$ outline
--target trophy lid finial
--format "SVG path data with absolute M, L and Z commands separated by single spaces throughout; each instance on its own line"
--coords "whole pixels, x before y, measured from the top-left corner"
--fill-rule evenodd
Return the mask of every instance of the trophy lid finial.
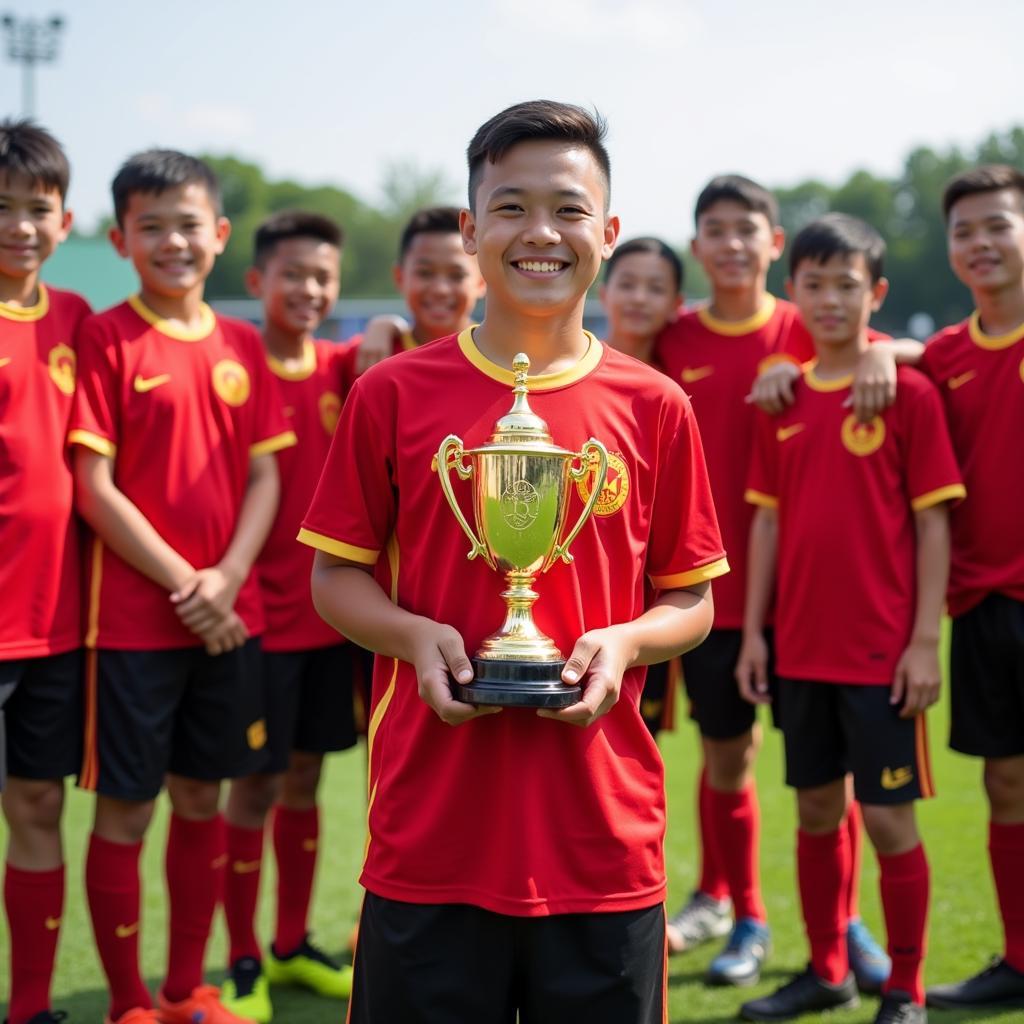
M 528 372 L 530 364 L 529 356 L 521 352 L 514 356 L 512 364 L 514 379 L 513 393 L 515 397 L 510 411 L 496 422 L 492 442 L 528 442 L 536 444 L 551 444 L 551 436 L 546 422 L 531 410 L 528 400 Z

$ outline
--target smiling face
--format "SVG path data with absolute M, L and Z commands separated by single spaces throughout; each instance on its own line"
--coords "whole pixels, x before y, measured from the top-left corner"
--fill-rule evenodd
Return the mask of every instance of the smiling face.
M 134 192 L 129 197 L 123 216 L 123 226 L 111 228 L 110 237 L 120 255 L 131 260 L 140 278 L 143 298 L 149 295 L 170 298 L 181 298 L 202 287 L 217 258 L 223 251 L 230 233 L 230 225 L 226 218 L 219 217 L 210 195 L 202 184 L 190 183 L 157 193 Z
M 712 204 L 698 219 L 696 235 L 692 243 L 692 252 L 701 264 L 715 291 L 743 291 L 762 285 L 772 262 L 781 256 L 784 238 L 781 228 L 774 227 L 765 214 L 732 200 L 721 200 Z
M 488 309 L 515 315 L 548 315 L 568 312 L 581 305 L 604 260 L 610 256 L 618 233 L 618 219 L 606 214 L 607 185 L 597 161 L 587 148 L 556 141 L 527 141 L 514 146 L 497 162 L 483 164 L 473 210 L 462 213 L 463 240 L 466 251 L 476 255 L 488 289 Z
M 956 202 L 949 213 L 948 232 L 949 258 L 954 273 L 974 294 L 992 294 L 1024 287 L 1024 198 L 1015 189 L 1002 189 L 997 191 L 977 193 L 965 196 Z
M 261 267 L 252 268 L 247 278 L 251 293 L 262 300 L 267 322 L 284 337 L 295 340 L 310 336 L 331 310 L 339 294 L 339 251 L 337 247 L 320 239 L 308 237 L 293 237 L 277 242 Z
M 59 190 L 41 185 L 19 175 L 11 177 L 0 174 L 0 277 L 19 282 L 38 272 L 45 261 L 66 237 L 71 225 L 71 213 L 64 210 Z
M 677 289 L 674 267 L 658 253 L 640 251 L 618 256 L 607 280 L 601 290 L 601 300 L 607 313 L 609 322 L 609 342 L 620 339 L 637 343 L 653 339 L 678 310 L 682 299 Z

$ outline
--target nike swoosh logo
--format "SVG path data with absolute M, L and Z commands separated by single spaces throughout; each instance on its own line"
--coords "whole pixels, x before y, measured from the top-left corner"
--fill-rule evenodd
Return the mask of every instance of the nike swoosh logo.
M 805 429 L 805 424 L 801 423 L 797 423 L 786 427 L 779 427 L 776 432 L 776 437 L 779 442 L 783 442 L 801 432 Z
M 884 789 L 889 790 L 897 789 L 907 785 L 914 779 L 913 770 L 908 766 L 894 769 L 888 767 L 884 768 L 881 777 L 881 784 Z
M 5 357 L 0 359 L 0 368 L 4 367 L 12 362 L 12 357 Z
M 248 861 L 235 860 L 232 865 L 232 870 L 237 874 L 247 874 L 254 873 L 260 869 L 261 865 L 261 861 L 257 860 L 253 861 Z
M 59 930 L 62 918 L 49 916 L 45 920 L 45 926 L 47 930 L 54 931 Z
M 971 370 L 951 378 L 946 382 L 950 390 L 956 390 L 977 376 L 976 370 Z
M 714 367 L 709 365 L 695 368 L 688 367 L 684 368 L 681 373 L 681 381 L 688 384 L 696 382 L 708 377 L 714 373 Z
M 133 386 L 136 393 L 146 393 L 166 383 L 171 379 L 170 374 L 165 373 L 148 378 L 144 378 L 138 374 L 134 377 Z
M 128 925 L 120 924 L 116 926 L 115 931 L 116 937 L 121 939 L 128 938 L 136 934 L 139 929 L 139 922 Z

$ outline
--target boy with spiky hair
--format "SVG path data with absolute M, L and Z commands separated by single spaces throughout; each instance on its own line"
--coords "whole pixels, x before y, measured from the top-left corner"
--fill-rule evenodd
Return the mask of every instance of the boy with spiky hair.
M 943 196 L 951 267 L 971 292 L 976 311 L 964 322 L 941 331 L 926 344 L 920 366 L 940 389 L 968 494 L 952 514 L 952 558 L 948 602 L 952 622 L 950 747 L 984 760 L 984 786 L 990 813 L 988 850 L 1005 937 L 1004 954 L 995 964 L 962 982 L 928 989 L 929 1004 L 940 1008 L 1024 1008 L 1024 646 L 1024 536 L 1019 515 L 1024 503 L 1024 464 L 1018 449 L 1024 430 L 1024 173 L 1006 165 L 989 165 L 968 170 L 949 181 Z
M 267 536 L 278 504 L 279 484 L 275 452 L 294 443 L 257 331 L 248 324 L 219 317 L 202 301 L 205 281 L 229 237 L 230 223 L 221 215 L 218 182 L 207 164 L 177 151 L 152 150 L 129 157 L 112 182 L 116 222 L 109 235 L 120 255 L 133 261 L 141 290 L 127 301 L 85 321 L 80 338 L 80 381 L 70 428 L 78 509 L 93 531 L 88 557 L 85 751 L 79 784 L 98 794 L 86 865 L 86 889 L 96 942 L 110 987 L 109 1021 L 124 1024 L 235 1024 L 242 1019 L 222 1007 L 216 987 L 203 984 L 203 958 L 227 858 L 219 800 L 221 779 L 250 774 L 261 766 L 266 741 L 258 636 L 264 625 L 258 584 L 250 570 Z M 169 914 L 168 967 L 155 1010 L 139 971 L 140 851 L 157 795 L 166 783 L 172 809 L 166 856 Z
M 681 390 L 654 370 L 603 345 L 582 329 L 584 298 L 618 237 L 618 219 L 608 213 L 610 170 L 600 122 L 579 107 L 539 100 L 511 107 L 484 123 L 469 145 L 469 208 L 462 213 L 462 240 L 488 284 L 484 323 L 373 367 L 356 382 L 300 537 L 317 548 L 312 590 L 319 612 L 341 632 L 377 652 L 369 758 L 369 837 L 350 1015 L 353 1023 L 427 1021 L 441 1005 L 452 1020 L 555 1019 L 650 1024 L 664 1021 L 664 767 L 638 708 L 645 666 L 698 644 L 711 623 L 710 580 L 726 571 L 695 422 Z M 519 351 L 531 360 L 530 403 L 560 445 L 576 450 L 591 435 L 608 446 L 618 486 L 590 475 L 569 491 L 571 519 L 597 487 L 601 508 L 575 539 L 573 565 L 557 567 L 539 582 L 538 624 L 569 656 L 561 679 L 584 687 L 581 701 L 561 710 L 478 707 L 458 699 L 473 674 L 468 656 L 501 619 L 500 579 L 481 561 L 466 561 L 463 533 L 445 501 L 432 461 L 443 438 L 454 430 L 470 447 L 485 440 L 511 404 L 512 362 Z M 658 595 L 646 603 L 645 575 Z
M 760 416 L 746 498 L 757 508 L 751 528 L 743 641 L 735 673 L 743 696 L 753 704 L 767 696 L 768 648 L 762 630 L 775 589 L 776 660 L 788 784 L 796 789 L 798 814 L 797 873 L 811 960 L 807 970 L 770 995 L 744 1004 L 739 1013 L 750 1021 L 777 1021 L 858 1002 L 846 941 L 850 845 L 846 829 L 848 772 L 879 860 L 881 894 L 892 964 L 875 1024 L 924 1024 L 922 975 L 929 893 L 929 869 L 915 823 L 914 800 L 932 795 L 924 712 L 939 695 L 938 640 L 949 559 L 948 505 L 964 494 L 937 392 L 921 373 L 901 367 L 895 403 L 865 425 L 847 408 L 854 371 L 869 342 L 866 326 L 888 290 L 882 271 L 885 243 L 874 229 L 853 217 L 831 213 L 803 229 L 791 245 L 789 290 L 814 341 L 816 357 L 805 372 L 791 408 L 778 417 Z
M 76 332 L 89 307 L 79 296 L 43 285 L 39 276 L 43 265 L 65 238 L 73 219 L 65 204 L 71 169 L 60 145 L 50 133 L 29 120 L 0 122 L 0 448 L 3 464 L 0 503 L 0 593 L 0 782 L 3 812 L 8 828 L 3 900 L 11 939 L 8 1020 L 13 1024 L 47 1024 L 62 1018 L 50 1012 L 50 988 L 63 909 L 64 869 L 60 826 L 64 797 L 64 778 L 77 770 L 81 747 L 81 641 L 78 525 L 73 514 L 73 483 L 64 443 L 75 385 Z

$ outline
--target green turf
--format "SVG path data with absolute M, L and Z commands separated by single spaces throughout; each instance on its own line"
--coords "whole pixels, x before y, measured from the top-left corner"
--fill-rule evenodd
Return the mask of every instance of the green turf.
M 921 806 L 920 821 L 934 875 L 927 979 L 931 982 L 954 980 L 981 968 L 1002 944 L 985 850 L 986 816 L 978 762 L 952 755 L 944 748 L 946 709 L 941 705 L 931 714 L 932 750 L 939 797 Z M 799 921 L 794 879 L 792 795 L 781 786 L 782 754 L 777 734 L 769 733 L 758 767 L 763 825 L 762 869 L 765 892 L 774 933 L 775 951 L 759 987 L 742 992 L 704 989 L 700 976 L 714 952 L 713 946 L 670 961 L 670 1021 L 710 1023 L 733 1020 L 740 1001 L 766 992 L 805 963 L 807 955 Z M 362 852 L 365 776 L 362 748 L 333 758 L 323 788 L 323 849 L 314 914 L 315 935 L 329 951 L 341 950 L 354 920 L 360 894 L 355 881 Z M 82 864 L 91 800 L 80 792 L 69 793 L 66 828 L 69 865 L 67 906 L 54 994 L 54 1006 L 68 1010 L 73 1024 L 100 1024 L 107 1002 L 86 914 L 82 884 Z M 695 731 L 687 725 L 663 740 L 668 776 L 670 823 L 667 848 L 670 904 L 673 910 L 695 884 L 694 845 Z M 165 932 L 162 850 L 167 817 L 164 806 L 149 837 L 145 857 L 146 895 L 142 933 L 144 969 L 155 987 L 162 967 Z M 341 1008 L 300 992 L 275 991 L 276 1020 L 284 1024 L 317 1024 L 343 1020 Z M 867 851 L 863 875 L 863 913 L 873 930 L 881 935 L 875 859 Z M 1020 1012 L 966 1014 L 931 1011 L 932 1024 L 957 1024 L 961 1021 L 1007 1024 L 1024 1019 Z M 210 979 L 220 980 L 224 959 L 223 924 L 219 921 L 208 959 Z M 860 1009 L 830 1015 L 833 1024 L 858 1024 L 872 1020 L 877 1002 L 865 999 Z M 6 990 L 7 934 L 0 939 L 0 985 Z M 268 934 L 271 907 L 265 903 L 261 916 L 263 936 Z M 273 891 L 273 867 L 264 875 L 264 893 Z

